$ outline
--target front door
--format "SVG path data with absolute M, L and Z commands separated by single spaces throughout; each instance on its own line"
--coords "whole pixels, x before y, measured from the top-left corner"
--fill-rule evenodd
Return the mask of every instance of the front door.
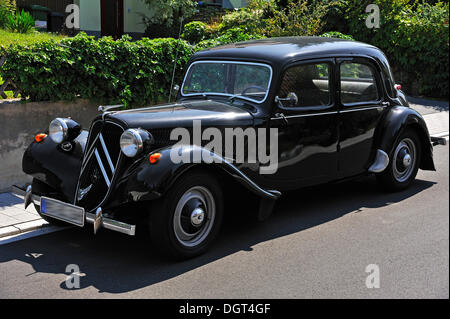
M 264 176 L 264 178 L 270 180 L 272 185 L 276 185 L 281 189 L 292 189 L 329 181 L 335 179 L 337 174 L 338 116 L 335 93 L 335 59 L 323 59 L 293 64 L 286 68 L 277 95 L 281 101 L 276 103 L 275 110 L 271 119 L 271 128 L 278 128 L 278 170 L 276 174 Z
M 116 39 L 122 37 L 124 30 L 124 0 L 101 0 L 101 36 L 111 36 Z

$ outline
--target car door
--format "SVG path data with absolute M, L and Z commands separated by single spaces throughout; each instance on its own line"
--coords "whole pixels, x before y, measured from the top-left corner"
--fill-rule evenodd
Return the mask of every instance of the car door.
M 338 120 L 337 107 L 335 101 L 335 59 L 320 59 L 291 64 L 284 70 L 279 87 L 273 113 L 270 123 L 271 128 L 278 129 L 278 169 L 275 174 L 267 176 L 276 186 L 285 189 L 293 189 L 335 179 L 337 172 L 337 157 L 338 133 L 337 128 Z
M 374 152 L 373 147 L 375 130 L 382 114 L 388 104 L 384 102 L 384 97 L 379 69 L 376 64 L 369 59 L 365 58 L 344 58 L 342 59 L 337 59 L 338 78 L 339 131 L 339 173 L 340 177 L 347 177 L 360 174 L 366 171 L 371 164 L 370 161 L 373 157 Z

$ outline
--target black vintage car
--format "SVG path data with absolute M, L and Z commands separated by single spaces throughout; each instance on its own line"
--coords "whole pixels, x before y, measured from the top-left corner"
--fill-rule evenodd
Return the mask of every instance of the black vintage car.
M 435 170 L 433 159 L 433 143 L 422 116 L 408 106 L 405 96 L 395 84 L 386 56 L 375 47 L 359 42 L 316 37 L 291 37 L 252 41 L 223 46 L 196 53 L 191 59 L 182 85 L 177 87 L 177 102 L 166 105 L 121 111 L 114 107 L 100 107 L 102 113 L 93 120 L 89 131 L 85 131 L 72 119 L 58 118 L 51 122 L 48 133 L 37 136 L 23 156 L 23 171 L 35 179 L 26 189 L 15 188 L 15 193 L 24 195 L 26 207 L 33 202 L 43 218 L 51 222 L 64 222 L 80 226 L 91 223 L 95 233 L 101 227 L 135 236 L 136 226 L 147 230 L 156 248 L 165 255 L 180 259 L 192 257 L 205 252 L 217 235 L 224 215 L 237 213 L 236 206 L 243 206 L 244 202 L 255 203 L 247 212 L 255 212 L 260 220 L 267 219 L 282 192 L 374 173 L 385 188 L 392 191 L 404 190 L 413 182 L 419 169 Z

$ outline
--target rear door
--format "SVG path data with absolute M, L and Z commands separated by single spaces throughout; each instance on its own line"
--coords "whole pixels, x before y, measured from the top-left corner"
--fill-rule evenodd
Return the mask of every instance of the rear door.
M 347 177 L 359 174 L 367 170 L 374 155 L 373 147 L 375 130 L 378 123 L 383 112 L 388 105 L 384 101 L 384 96 L 379 69 L 375 63 L 368 59 L 364 58 L 343 58 L 337 60 L 339 122 L 339 173 L 340 177 Z

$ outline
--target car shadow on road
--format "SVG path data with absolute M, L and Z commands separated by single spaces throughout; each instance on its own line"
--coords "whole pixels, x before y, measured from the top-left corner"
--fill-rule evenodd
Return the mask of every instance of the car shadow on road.
M 434 182 L 418 180 L 407 190 L 399 193 L 386 193 L 379 189 L 374 178 L 362 178 L 354 181 L 302 190 L 286 194 L 278 204 L 275 213 L 268 221 L 261 223 L 248 218 L 240 218 L 239 214 L 246 213 L 233 210 L 233 217 L 227 219 L 217 242 L 208 253 L 191 260 L 175 263 L 166 261 L 153 254 L 151 248 L 143 237 L 132 237 L 104 230 L 95 236 L 90 229 L 74 229 L 0 246 L 0 265 L 12 261 L 21 261 L 31 265 L 35 273 L 45 273 L 59 275 L 66 274 L 66 266 L 72 264 L 79 265 L 81 274 L 81 288 L 94 287 L 101 292 L 116 294 L 129 292 L 156 284 L 171 279 L 240 251 L 251 251 L 252 247 L 260 243 L 303 231 L 310 228 L 329 222 L 350 213 L 366 213 L 365 208 L 378 208 L 401 202 L 433 186 Z M 64 280 L 60 285 L 61 289 L 68 289 Z M 23 280 L 19 278 L 13 279 L 18 282 Z M 33 276 L 33 272 L 25 276 Z

